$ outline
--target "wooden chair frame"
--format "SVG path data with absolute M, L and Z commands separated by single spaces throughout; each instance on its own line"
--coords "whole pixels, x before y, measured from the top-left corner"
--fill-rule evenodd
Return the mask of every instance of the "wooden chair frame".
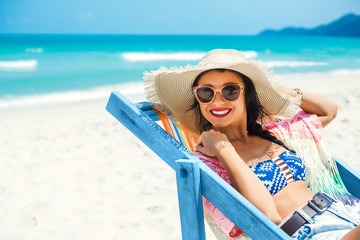
M 279 239 L 290 239 L 290 237 L 271 221 L 251 203 L 227 183 L 181 144 L 177 141 L 155 122 L 160 120 L 158 116 L 153 110 L 150 104 L 146 102 L 135 104 L 131 102 L 119 92 L 112 92 L 107 105 L 106 110 L 110 113 L 153 151 L 173 169 L 176 171 L 180 216 L 181 220 L 182 236 L 184 240 L 205 240 L 204 218 L 202 202 L 202 196 L 204 196 L 226 216 L 248 235 L 252 239 L 270 240 Z M 360 175 L 353 170 L 337 158 L 335 158 L 342 179 L 351 194 L 360 198 Z

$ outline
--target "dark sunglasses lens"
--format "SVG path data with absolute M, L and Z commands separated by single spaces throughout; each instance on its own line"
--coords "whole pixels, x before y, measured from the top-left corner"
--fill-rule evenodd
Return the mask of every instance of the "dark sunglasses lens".
M 211 88 L 205 87 L 200 87 L 202 88 L 198 88 L 196 91 L 197 96 L 199 100 L 200 101 L 204 103 L 210 102 L 213 98 L 214 94 L 214 92 Z
M 232 86 L 227 86 L 223 88 L 222 93 L 223 97 L 227 100 L 229 101 L 233 101 L 237 100 L 239 96 L 241 91 L 240 86 L 236 85 L 230 85 Z

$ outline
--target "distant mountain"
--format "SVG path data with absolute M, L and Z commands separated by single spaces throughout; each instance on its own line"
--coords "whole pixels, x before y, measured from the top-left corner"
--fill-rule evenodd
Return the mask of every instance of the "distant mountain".
M 273 30 L 269 29 L 262 32 L 258 35 L 318 35 L 337 36 L 360 37 L 360 15 L 352 14 L 347 14 L 339 19 L 325 25 L 321 25 L 317 27 L 308 29 L 309 28 L 299 28 L 289 27 L 279 30 Z

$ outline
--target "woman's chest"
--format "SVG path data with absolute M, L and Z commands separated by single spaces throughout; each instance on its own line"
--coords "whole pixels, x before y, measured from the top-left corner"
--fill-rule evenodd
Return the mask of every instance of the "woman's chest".
M 286 150 L 286 149 L 279 145 L 264 139 L 265 140 L 262 140 L 254 141 L 246 145 L 243 144 L 233 143 L 233 145 L 236 151 L 241 158 L 248 166 L 253 165 L 257 163 L 264 162 L 270 159 L 272 159 L 278 156 Z

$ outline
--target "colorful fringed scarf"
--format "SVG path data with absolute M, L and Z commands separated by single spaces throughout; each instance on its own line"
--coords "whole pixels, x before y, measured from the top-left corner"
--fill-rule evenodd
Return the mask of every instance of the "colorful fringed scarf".
M 301 110 L 291 119 L 286 119 L 279 122 L 270 124 L 265 126 L 264 129 L 270 132 L 274 136 L 285 144 L 289 148 L 295 151 L 298 156 L 302 159 L 305 164 L 307 172 L 306 179 L 305 181 L 310 189 L 315 193 L 318 192 L 324 192 L 336 199 L 343 202 L 344 204 L 353 205 L 357 199 L 348 192 L 341 178 L 337 168 L 336 163 L 331 154 L 321 142 L 323 129 L 319 118 L 315 115 L 308 114 Z

